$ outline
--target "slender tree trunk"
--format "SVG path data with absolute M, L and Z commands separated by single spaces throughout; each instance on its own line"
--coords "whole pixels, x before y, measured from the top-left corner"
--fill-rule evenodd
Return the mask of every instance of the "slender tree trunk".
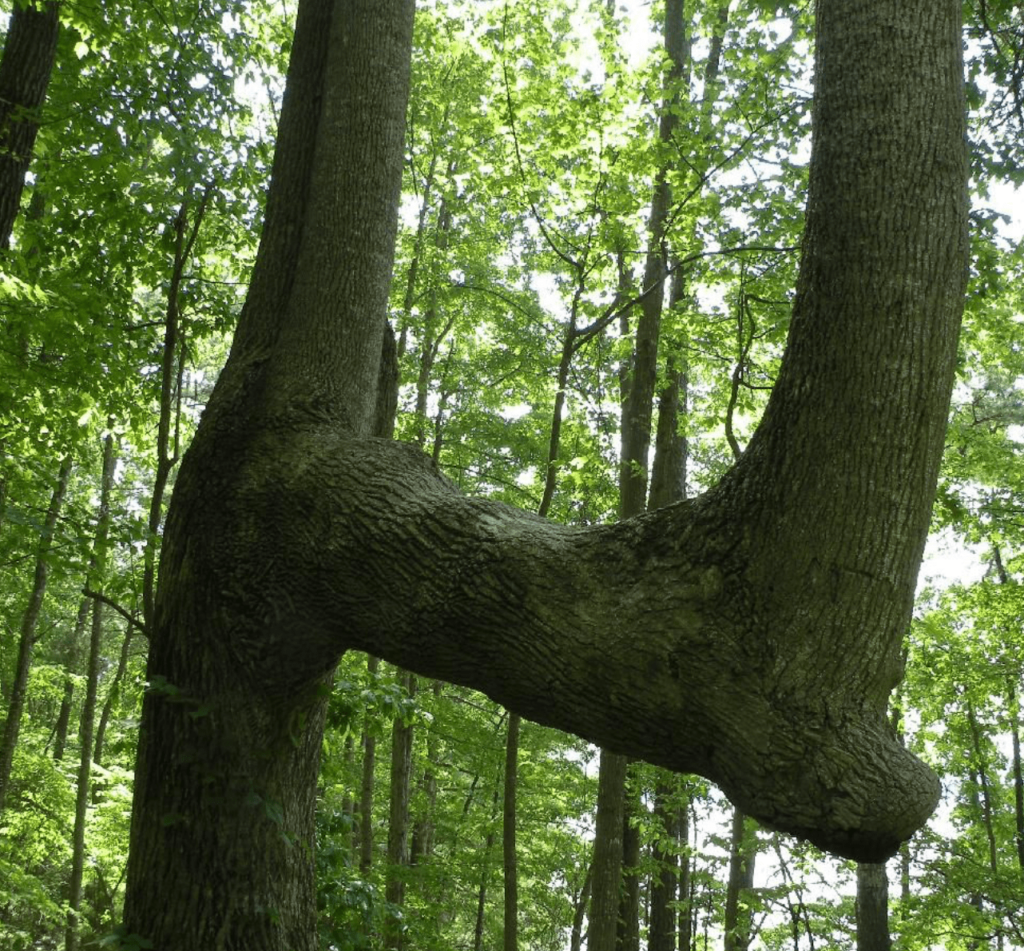
M 600 758 L 591 898 L 588 932 L 588 951 L 615 951 L 616 945 L 621 875 L 623 816 L 625 776 L 627 762 L 625 757 L 602 749 Z
M 689 843 L 690 837 L 690 810 L 689 801 L 680 806 L 677 818 L 679 830 L 679 840 L 681 848 L 679 883 L 679 951 L 690 951 L 694 935 L 694 894 L 692 868 L 693 858 Z
M 404 904 L 406 870 L 409 866 L 408 835 L 414 728 L 412 723 L 405 723 L 397 717 L 393 724 L 392 739 L 388 848 L 387 858 L 388 862 L 385 895 L 389 904 L 401 910 Z M 385 940 L 388 951 L 400 951 L 405 945 L 405 929 L 403 923 L 389 919 L 392 924 Z M 405 671 L 402 675 L 402 683 L 408 695 L 414 697 L 416 690 L 416 677 Z
M 3 52 L 0 58 L 0 248 L 6 249 L 9 245 L 40 121 L 40 114 L 55 61 L 59 28 L 59 3 L 53 0 L 39 4 L 15 2 L 10 16 Z
M 655 836 L 652 848 L 653 869 L 652 873 L 650 927 L 648 951 L 676 951 L 676 898 L 678 886 L 678 811 L 674 803 L 674 784 L 669 777 L 661 777 L 656 787 L 654 807 Z
M 889 951 L 891 943 L 888 921 L 888 882 L 885 863 L 857 863 L 857 889 L 856 912 L 857 942 L 857 951 Z
M 503 951 L 518 951 L 518 887 L 516 841 L 516 821 L 517 769 L 519 734 L 521 718 L 517 714 L 509 712 L 504 778 L 503 830 L 504 890 L 504 926 Z
M 364 724 L 362 743 L 363 755 L 359 815 L 359 862 L 360 874 L 365 878 L 369 872 L 372 864 L 373 850 L 373 818 L 374 780 L 376 753 L 376 737 L 372 729 L 370 715 L 367 714 Z M 367 667 L 370 679 L 375 681 L 380 662 L 377 657 L 371 655 L 367 656 Z
M 639 874 L 640 854 L 640 834 L 633 817 L 637 806 L 636 796 L 631 794 L 628 788 L 624 799 L 622 841 L 623 842 L 622 865 L 623 871 L 620 890 L 616 945 L 617 951 L 639 951 L 640 931 L 640 878 Z
M 86 673 L 86 694 L 83 705 L 80 733 L 81 749 L 78 774 L 72 852 L 72 864 L 69 888 L 67 925 L 65 944 L 66 951 L 79 951 L 79 915 L 85 859 L 85 833 L 91 788 L 91 773 L 94 747 L 95 723 L 102 641 L 104 605 L 98 600 L 94 600 Z M 89 570 L 89 586 L 92 591 L 102 592 L 105 580 L 110 513 L 110 496 L 113 483 L 115 459 L 113 436 L 109 433 L 104 440 L 100 499 L 94 548 Z
M 1019 868 L 1024 872 L 1024 771 L 1022 765 L 1020 734 L 1020 709 L 1018 696 L 1015 684 L 1011 681 L 1008 687 L 1008 708 L 1010 716 L 1010 726 L 1012 750 L 1012 759 L 1011 766 L 1013 779 L 1015 831 L 1014 836 Z
M 974 767 L 980 791 L 980 814 L 988 845 L 989 869 L 995 874 L 998 870 L 998 850 L 994 825 L 994 806 L 992 792 L 981 742 L 981 733 L 972 701 L 968 698 L 966 702 L 966 713 L 972 740 Z
M 492 826 L 489 826 L 485 839 L 480 882 L 477 894 L 477 905 L 474 932 L 474 951 L 483 951 L 483 938 L 485 919 L 486 899 L 490 875 L 490 859 L 494 846 L 496 836 Z M 493 809 L 497 810 L 499 798 L 499 791 L 496 785 L 493 800 Z
M 61 761 L 64 755 L 71 712 L 73 707 L 74 689 L 74 681 L 71 675 L 78 670 L 81 645 L 89 615 L 89 610 L 93 603 L 92 599 L 84 596 L 80 601 L 72 636 L 72 641 L 67 664 L 68 674 L 65 679 L 62 697 L 55 728 L 54 747 L 54 761 Z
M 414 822 L 410 855 L 410 865 L 416 865 L 423 859 L 430 859 L 434 848 L 434 832 L 437 791 L 438 747 L 437 724 L 436 719 L 426 728 L 427 762 L 419 786 L 424 795 L 424 811 Z M 436 708 L 442 694 L 443 682 L 434 680 L 431 688 Z
M 62 462 L 44 521 L 36 556 L 33 584 L 28 603 L 22 617 L 15 670 L 0 753 L 0 815 L 3 814 L 9 789 L 14 756 L 25 704 L 37 625 L 42 608 L 49 574 L 49 557 L 56 525 L 67 488 L 72 468 L 71 456 L 66 456 Z
M 118 658 L 118 662 L 103 704 L 96 731 L 94 754 L 94 762 L 99 765 L 103 764 L 106 731 L 115 705 L 119 698 L 120 690 L 127 668 L 134 631 L 131 625 L 127 625 Z
M 580 892 L 574 904 L 573 917 L 570 940 L 570 951 L 581 951 L 584 934 L 583 928 L 586 917 L 586 912 L 590 897 L 592 885 L 593 863 L 591 862 L 588 866 Z
M 737 807 L 733 811 L 730 845 L 730 859 L 726 898 L 724 929 L 724 951 L 747 951 L 751 938 L 752 918 L 750 904 L 750 893 L 753 886 L 756 857 L 756 837 L 748 825 L 743 812 Z

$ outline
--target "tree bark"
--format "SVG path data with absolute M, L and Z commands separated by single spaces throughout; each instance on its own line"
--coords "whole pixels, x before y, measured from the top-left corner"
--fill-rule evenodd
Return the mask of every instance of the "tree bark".
M 744 813 L 736 807 L 733 811 L 730 845 L 730 858 L 724 921 L 724 951 L 747 951 L 751 938 L 751 915 L 748 898 L 753 885 L 756 856 L 756 839 L 747 831 Z
M 627 761 L 625 757 L 602 749 L 600 756 L 598 796 L 596 814 L 590 911 L 588 929 L 588 951 L 616 951 L 622 855 L 622 839 L 624 815 L 624 790 Z
M 521 719 L 516 713 L 509 713 L 504 776 L 503 822 L 504 915 L 503 951 L 518 951 L 518 887 L 516 841 L 517 764 L 518 758 L 519 732 Z
M 584 924 L 592 886 L 593 865 L 592 861 L 588 866 L 582 887 L 574 905 L 573 919 L 570 938 L 570 951 L 581 951 L 584 934 Z
M 79 915 L 85 859 L 85 831 L 91 788 L 91 772 L 95 731 L 95 717 L 97 702 L 104 606 L 99 600 L 94 600 L 86 672 L 86 694 L 82 708 L 80 733 L 81 747 L 76 792 L 76 805 L 72 849 L 72 864 L 69 888 L 67 923 L 65 945 L 66 951 L 79 951 Z M 89 589 L 102 592 L 106 565 L 106 552 L 110 518 L 110 494 L 113 483 L 115 458 L 113 436 L 109 433 L 104 440 L 100 499 L 94 548 L 89 571 Z
M 408 836 L 414 726 L 396 717 L 393 725 L 392 738 L 387 866 L 385 897 L 390 906 L 401 911 L 404 904 L 406 870 L 409 865 Z M 389 951 L 400 951 L 405 945 L 404 921 L 389 916 L 389 927 L 384 941 Z M 416 677 L 408 672 L 402 674 L 403 686 L 410 697 L 415 695 Z
M 676 951 L 676 900 L 678 884 L 678 814 L 672 802 L 674 790 L 669 782 L 661 781 L 656 788 L 654 808 L 655 836 L 652 850 L 654 867 L 651 883 L 651 914 L 648 951 Z
M 71 676 L 77 671 L 80 661 L 81 645 L 93 600 L 87 597 L 81 597 L 72 636 L 72 640 L 67 663 L 67 670 L 62 697 L 54 733 L 54 761 L 61 761 L 64 755 L 74 695 L 74 681 Z
M 857 945 L 858 951 L 889 951 L 891 944 L 888 922 L 888 882 L 885 863 L 859 863 L 857 867 L 857 890 L 856 911 Z
M 70 477 L 72 466 L 71 456 L 66 456 L 61 464 L 44 521 L 36 557 L 33 584 L 28 603 L 22 617 L 15 671 L 0 750 L 0 817 L 3 813 L 9 789 L 14 756 L 18 740 L 25 703 L 36 635 L 36 628 L 42 608 L 49 575 L 49 556 L 55 529 Z
M 0 248 L 5 249 L 9 246 L 40 121 L 40 110 L 44 102 L 55 60 L 59 30 L 59 2 L 48 0 L 40 4 L 15 2 L 10 17 L 3 53 L 0 57 Z
M 619 899 L 616 945 L 617 951 L 639 951 L 640 933 L 640 879 L 639 875 L 640 853 L 640 835 L 633 818 L 637 804 L 635 795 L 631 793 L 627 784 L 624 801 L 622 839 L 622 869 Z
M 737 466 L 705 496 L 612 525 L 576 530 L 457 492 L 415 448 L 373 439 L 402 160 L 412 16 L 410 0 L 302 0 L 261 249 L 231 354 L 178 477 L 164 539 L 136 782 L 125 924 L 164 950 L 243 946 L 253 951 L 315 948 L 311 843 L 324 688 L 341 651 L 360 648 L 427 675 L 473 686 L 524 716 L 577 733 L 604 747 L 709 777 L 750 815 L 855 859 L 876 861 L 890 854 L 928 817 L 939 792 L 934 775 L 899 745 L 885 717 L 886 699 L 901 673 L 900 641 L 908 621 L 942 449 L 966 269 L 966 175 L 959 5 L 949 0 L 820 0 L 817 18 L 815 128 L 803 256 L 786 356 L 762 422 Z
M 370 717 L 367 713 L 364 727 L 362 745 L 363 752 L 359 816 L 359 865 L 360 873 L 364 878 L 371 868 L 373 853 L 373 825 L 372 818 L 374 791 L 374 776 L 376 756 L 376 738 L 370 725 Z M 371 655 L 367 659 L 367 668 L 371 679 L 375 679 L 379 666 L 379 659 Z

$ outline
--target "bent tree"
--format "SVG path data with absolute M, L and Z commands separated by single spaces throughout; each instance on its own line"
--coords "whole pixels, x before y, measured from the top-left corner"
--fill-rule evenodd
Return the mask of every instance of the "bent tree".
M 744 812 L 843 855 L 874 862 L 891 854 L 929 815 L 938 793 L 934 775 L 900 746 L 883 716 L 888 694 L 901 676 L 900 641 L 909 613 L 941 453 L 966 268 L 966 174 L 958 0 L 818 0 L 814 138 L 802 263 L 787 351 L 763 421 L 738 464 L 706 495 L 613 525 L 573 530 L 502 505 L 461 497 L 417 448 L 373 437 L 391 411 L 393 363 L 385 317 L 397 216 L 413 14 L 413 0 L 301 0 L 261 248 L 231 354 L 180 473 L 166 527 L 138 761 L 125 927 L 165 951 L 226 948 L 312 950 L 316 945 L 312 841 L 318 755 L 330 672 L 345 649 L 366 650 L 421 674 L 473 686 L 527 717 L 580 734 L 603 747 L 715 780 Z

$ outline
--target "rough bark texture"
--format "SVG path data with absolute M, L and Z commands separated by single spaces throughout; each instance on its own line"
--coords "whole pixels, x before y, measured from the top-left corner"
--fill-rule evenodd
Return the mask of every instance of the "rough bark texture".
M 412 17 L 410 0 L 302 0 L 262 246 L 234 348 L 179 476 L 165 534 L 137 774 L 126 922 L 163 951 L 314 949 L 312 822 L 325 686 L 341 651 L 364 649 L 422 674 L 477 687 L 524 716 L 580 734 L 603 747 L 713 779 L 748 814 L 847 856 L 876 861 L 894 852 L 930 813 L 939 792 L 935 777 L 899 745 L 884 714 L 887 696 L 901 674 L 900 641 L 908 619 L 942 449 L 966 269 L 966 179 L 959 5 L 951 0 L 819 0 L 815 130 L 803 258 L 786 358 L 762 423 L 738 465 L 707 495 L 613 525 L 573 530 L 491 502 L 463 498 L 415 448 L 373 438 L 401 170 Z
M 0 57 L 0 249 L 8 247 L 20 204 L 25 178 L 39 126 L 39 111 L 44 101 L 55 60 L 59 27 L 59 3 L 50 0 L 41 4 L 15 2 L 10 17 L 3 53 Z
M 856 911 L 857 945 L 858 951 L 889 951 L 891 944 L 888 922 L 888 882 L 885 863 L 859 863 L 857 869 L 857 890 Z

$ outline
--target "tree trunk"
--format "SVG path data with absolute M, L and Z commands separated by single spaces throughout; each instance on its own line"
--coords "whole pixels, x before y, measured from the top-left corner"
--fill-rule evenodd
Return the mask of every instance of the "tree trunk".
M 134 631 L 129 623 L 124 633 L 118 658 L 118 663 L 108 689 L 107 695 L 104 701 L 96 730 L 93 759 L 95 763 L 102 765 L 104 751 L 106 730 L 114 707 L 119 697 L 120 687 L 126 673 Z
M 656 787 L 654 808 L 655 836 L 652 855 L 654 867 L 651 884 L 651 909 L 648 951 L 676 951 L 676 907 L 678 859 L 678 814 L 672 802 L 674 790 L 672 784 L 663 778 Z
M 486 898 L 490 875 L 490 856 L 494 847 L 495 833 L 493 829 L 493 825 L 489 825 L 487 834 L 485 838 L 481 877 L 477 897 L 477 908 L 474 931 L 474 951 L 483 951 L 483 938 L 486 904 Z M 497 810 L 499 790 L 496 786 L 493 801 L 494 810 Z
M 40 114 L 55 61 L 59 28 L 59 3 L 53 0 L 39 4 L 15 2 L 10 16 L 3 53 L 0 57 L 0 248 L 8 248 L 19 208 L 25 179 L 40 122 Z
M 616 946 L 622 854 L 622 837 L 624 817 L 624 791 L 626 766 L 626 757 L 602 750 L 600 755 L 598 795 L 594 844 L 593 869 L 587 951 L 615 951 Z
M 396 717 L 393 725 L 392 736 L 389 819 L 386 884 L 385 895 L 387 901 L 393 908 L 401 910 L 404 904 L 406 870 L 409 865 L 408 836 L 414 726 Z M 385 943 L 389 951 L 400 951 L 405 945 L 404 922 L 394 918 L 389 918 L 390 928 L 385 937 Z M 415 696 L 416 678 L 412 673 L 402 673 L 402 683 L 409 697 Z
M 56 524 L 68 485 L 72 467 L 71 456 L 66 456 L 62 462 L 44 521 L 36 557 L 33 584 L 28 604 L 22 618 L 15 672 L 0 751 L 0 817 L 3 813 L 9 789 L 14 756 L 24 709 L 36 635 L 36 629 L 43 603 L 49 574 L 49 556 Z
M 1022 766 L 1020 735 L 1020 707 L 1015 685 L 1011 680 L 1008 690 L 1008 704 L 1012 749 L 1012 759 L 1011 764 L 1014 793 L 1014 837 L 1019 868 L 1024 872 L 1024 770 Z
M 104 607 L 99 600 L 94 600 L 86 674 L 86 694 L 82 709 L 80 734 L 81 748 L 77 783 L 75 816 L 72 849 L 72 864 L 69 888 L 68 911 L 65 946 L 66 951 L 79 951 L 79 914 L 85 858 L 85 831 L 91 787 L 91 776 L 100 662 Z M 103 590 L 107 556 L 107 541 L 110 519 L 110 494 L 113 483 L 115 459 L 113 437 L 110 433 L 104 440 L 100 499 L 94 548 L 89 571 L 89 589 L 99 592 Z
M 682 850 L 680 862 L 679 889 L 679 951 L 690 951 L 694 935 L 694 898 L 691 849 L 689 845 L 690 833 L 690 813 L 689 802 L 680 807 L 678 815 L 679 839 Z
M 928 816 L 939 794 L 935 776 L 900 746 L 884 716 L 888 694 L 901 674 L 900 642 L 908 621 L 943 443 L 965 278 L 967 202 L 959 3 L 931 0 L 820 0 L 816 24 L 815 132 L 802 263 L 786 355 L 762 422 L 738 464 L 705 496 L 616 524 L 575 530 L 457 492 L 415 448 L 370 438 L 378 425 L 378 378 L 395 376 L 382 358 L 401 173 L 412 20 L 411 0 L 301 0 L 261 248 L 234 344 L 178 478 L 165 530 L 136 781 L 125 925 L 165 951 L 241 946 L 253 951 L 315 948 L 312 821 L 326 684 L 340 652 L 365 649 L 419 673 L 476 687 L 524 716 L 577 733 L 603 747 L 709 777 L 755 818 L 853 858 L 875 862 L 892 853 Z
M 516 843 L 516 821 L 517 767 L 520 722 L 521 718 L 517 714 L 509 712 L 504 778 L 503 826 L 504 915 L 503 951 L 518 951 L 518 889 Z
M 724 921 L 724 951 L 747 951 L 751 940 L 752 917 L 749 902 L 749 894 L 753 886 L 756 857 L 756 836 L 747 827 L 744 814 L 737 807 L 733 812 L 730 846 L 730 859 Z
M 888 922 L 888 883 L 885 863 L 857 863 L 857 888 L 856 911 L 857 943 L 857 951 L 889 951 L 891 944 Z
M 640 853 L 640 835 L 633 818 L 637 804 L 635 796 L 630 793 L 627 786 L 624 802 L 622 840 L 622 868 L 617 927 L 616 944 L 617 951 L 639 951 L 640 931 L 640 880 L 639 875 Z
M 87 597 L 81 597 L 72 636 L 72 642 L 67 664 L 68 673 L 65 680 L 61 703 L 55 727 L 54 750 L 54 761 L 62 761 L 66 746 L 68 730 L 74 695 L 74 681 L 71 676 L 77 671 L 80 660 L 80 647 L 93 601 Z
M 570 940 L 570 951 L 581 951 L 584 933 L 583 929 L 592 886 L 593 862 L 588 865 L 584 881 L 579 894 L 574 904 L 573 917 Z
M 362 745 L 363 752 L 359 815 L 359 864 L 360 874 L 365 878 L 369 872 L 372 864 L 373 850 L 373 823 L 372 819 L 374 790 L 374 777 L 376 753 L 376 739 L 370 724 L 370 715 L 367 714 L 364 726 Z M 367 667 L 371 680 L 375 680 L 379 665 L 379 659 L 371 655 L 367 659 Z

